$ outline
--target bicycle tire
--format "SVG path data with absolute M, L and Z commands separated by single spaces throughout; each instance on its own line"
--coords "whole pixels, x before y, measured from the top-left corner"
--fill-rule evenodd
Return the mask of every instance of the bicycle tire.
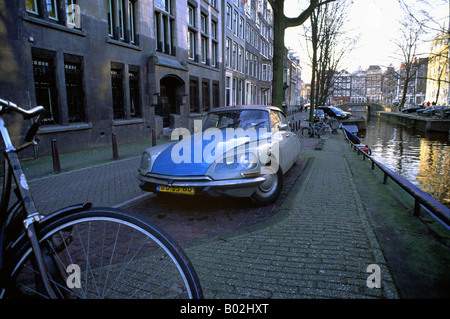
M 332 132 L 331 127 L 325 124 L 318 129 L 318 134 L 321 139 L 327 139 L 331 136 Z
M 202 289 L 193 266 L 180 246 L 166 233 L 158 227 L 117 209 L 105 208 L 92 208 L 70 214 L 49 222 L 38 231 L 39 242 L 44 255 L 48 273 L 54 291 L 58 297 L 66 299 L 107 299 L 111 298 L 150 299 L 198 299 L 203 298 Z M 15 266 L 11 274 L 15 292 L 28 297 L 46 297 L 38 279 L 33 255 L 30 244 L 26 244 L 17 254 Z
M 310 137 L 312 134 L 312 129 L 309 127 L 303 127 L 302 129 L 301 127 L 300 133 L 302 137 Z
M 330 126 L 332 130 L 336 130 L 338 129 L 340 125 L 339 121 L 335 118 L 332 118 L 331 120 L 330 118 L 329 125 Z

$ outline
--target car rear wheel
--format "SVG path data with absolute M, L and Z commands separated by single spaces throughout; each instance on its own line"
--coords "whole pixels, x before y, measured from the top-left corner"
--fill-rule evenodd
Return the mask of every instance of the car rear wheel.
M 263 175 L 267 180 L 261 184 L 256 191 L 251 197 L 252 201 L 258 206 L 265 206 L 271 204 L 277 200 L 281 192 L 283 185 L 283 174 L 281 168 L 278 168 L 277 172 L 270 174 Z

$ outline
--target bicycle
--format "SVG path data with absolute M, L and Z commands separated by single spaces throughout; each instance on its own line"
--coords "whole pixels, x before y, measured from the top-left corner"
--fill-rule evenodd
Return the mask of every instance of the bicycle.
M 0 99 L 0 131 L 5 145 L 4 180 L 0 208 L 0 298 L 85 298 L 89 299 L 102 298 L 188 298 L 197 299 L 203 297 L 202 289 L 193 266 L 180 246 L 166 233 L 158 227 L 122 211 L 111 208 L 93 208 L 91 202 L 69 206 L 47 215 L 38 212 L 20 162 L 18 153 L 38 142 L 34 139 L 46 110 L 41 106 L 26 110 L 9 101 Z M 12 143 L 3 116 L 13 112 L 23 115 L 24 119 L 35 119 L 25 137 L 25 143 L 15 149 Z M 15 202 L 10 204 L 13 180 L 15 184 Z
M 322 139 L 328 139 L 332 133 L 331 127 L 322 121 L 312 124 L 310 122 L 308 127 L 303 127 L 301 130 L 301 136 L 304 137 L 311 137 L 315 135 Z
M 331 117 L 326 117 L 323 122 L 330 126 L 330 127 L 334 133 L 340 126 L 340 122 L 337 118 Z

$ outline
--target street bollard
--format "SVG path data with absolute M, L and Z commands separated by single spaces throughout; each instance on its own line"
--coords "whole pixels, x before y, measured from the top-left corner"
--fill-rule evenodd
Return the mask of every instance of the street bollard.
M 112 139 L 113 155 L 113 159 L 117 160 L 119 158 L 118 153 L 118 149 L 117 145 L 116 134 L 114 133 L 112 133 Z
M 156 146 L 157 142 L 156 136 L 156 132 L 155 129 L 152 129 L 152 146 Z
M 61 168 L 58 151 L 56 140 L 57 139 L 52 139 L 51 144 L 52 149 L 53 167 L 53 171 L 57 173 L 61 172 Z

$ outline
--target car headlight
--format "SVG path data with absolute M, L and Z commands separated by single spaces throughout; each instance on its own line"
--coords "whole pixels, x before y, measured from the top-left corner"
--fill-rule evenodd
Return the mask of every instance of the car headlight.
M 151 158 L 149 154 L 145 152 L 144 152 L 141 159 L 140 169 L 143 171 L 148 171 L 151 167 Z
M 253 170 L 257 168 L 259 163 L 257 155 L 248 151 L 247 153 L 230 156 L 224 158 L 223 157 L 221 161 L 217 162 L 215 168 L 214 167 L 215 172 L 220 173 L 230 172 L 237 171 L 242 171 Z

